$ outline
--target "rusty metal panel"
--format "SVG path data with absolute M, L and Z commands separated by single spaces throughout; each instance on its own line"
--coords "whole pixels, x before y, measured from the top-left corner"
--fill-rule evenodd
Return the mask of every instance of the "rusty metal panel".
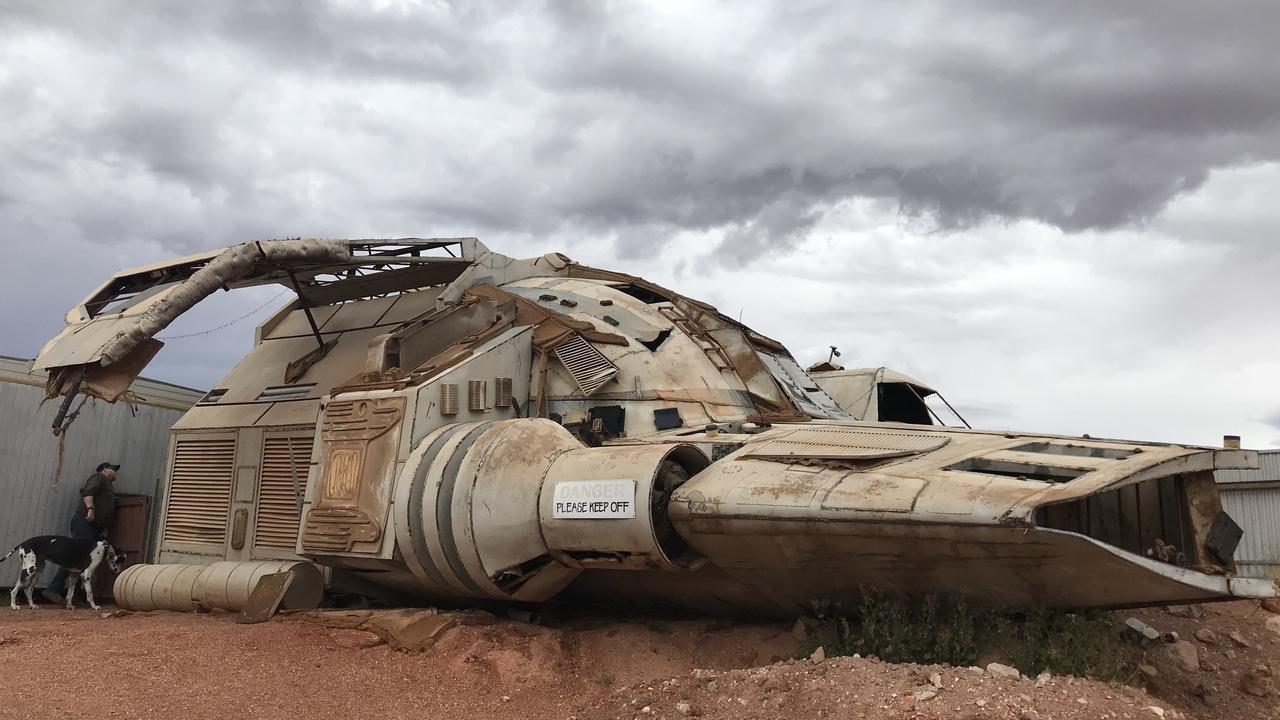
M 910 512 L 928 482 L 922 479 L 863 473 L 852 473 L 830 490 L 822 503 L 822 508 L 829 510 L 856 510 L 878 512 Z
M 196 437 L 182 437 L 177 440 L 169 485 L 167 508 L 163 534 L 164 542 L 174 542 L 221 546 L 225 543 L 234 469 L 235 437 L 206 438 Z
M 406 397 L 370 397 L 331 401 L 325 410 L 321 430 L 326 454 L 322 477 L 305 518 L 301 545 L 308 551 L 376 552 L 382 535 L 391 492 L 385 477 L 393 469 L 398 442 L 397 428 L 404 416 Z

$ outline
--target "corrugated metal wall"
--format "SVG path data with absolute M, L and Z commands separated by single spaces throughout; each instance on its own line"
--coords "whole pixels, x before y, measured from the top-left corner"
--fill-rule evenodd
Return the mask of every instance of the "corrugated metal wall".
M 1265 577 L 1270 576 L 1280 578 L 1280 488 L 1246 489 L 1222 489 L 1221 495 L 1224 509 L 1245 531 L 1235 556 L 1239 575 Z
M 1280 451 L 1260 451 L 1259 455 L 1260 467 L 1256 470 L 1219 470 L 1216 475 L 1224 510 L 1244 529 L 1244 535 L 1235 555 L 1238 573 L 1247 576 L 1280 578 Z
M 45 534 L 68 534 L 68 522 L 77 502 L 79 487 L 101 461 L 112 461 L 123 465 L 115 485 L 117 492 L 149 495 L 157 502 L 157 485 L 164 474 L 170 427 L 185 411 L 148 404 L 109 403 L 87 400 L 67 434 L 63 450 L 62 472 L 56 482 L 53 476 L 60 442 L 49 430 L 59 405 L 52 400 L 41 405 L 43 376 L 32 375 L 15 382 L 12 372 L 0 379 L 0 484 L 0 555 L 28 537 Z M 198 392 L 139 380 L 136 384 L 137 395 L 145 396 L 148 390 L 165 393 L 192 403 L 200 396 Z M 16 566 L 0 568 L 0 586 L 9 586 L 17 572 Z

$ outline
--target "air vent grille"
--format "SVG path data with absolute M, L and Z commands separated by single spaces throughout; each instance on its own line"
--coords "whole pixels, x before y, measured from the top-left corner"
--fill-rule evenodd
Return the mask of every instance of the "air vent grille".
M 295 491 L 294 474 L 296 470 L 298 491 L 305 492 L 313 440 L 309 437 L 268 437 L 264 442 L 259 474 L 257 513 L 254 535 L 254 547 L 291 551 L 296 547 L 299 523 L 297 495 Z
M 273 386 L 265 388 L 256 398 L 257 401 L 273 401 L 292 400 L 306 398 L 316 386 L 316 382 L 307 384 Z
M 619 369 L 579 334 L 575 333 L 566 340 L 554 348 L 557 357 L 571 374 L 583 395 L 591 395 L 616 376 Z
M 459 407 L 458 388 L 457 384 L 445 383 L 440 385 L 440 411 L 442 415 L 449 416 L 457 415 Z
M 479 380 L 470 380 L 468 383 L 468 407 L 471 412 L 484 412 L 487 398 L 487 381 Z
M 225 543 L 227 521 L 234 470 L 235 442 L 233 438 L 216 439 L 181 439 L 177 441 L 169 485 L 169 492 L 163 537 L 166 542 L 193 543 L 220 546 Z
M 495 407 L 502 408 L 508 408 L 512 406 L 512 378 L 508 377 L 497 377 L 495 380 L 495 397 L 494 401 Z

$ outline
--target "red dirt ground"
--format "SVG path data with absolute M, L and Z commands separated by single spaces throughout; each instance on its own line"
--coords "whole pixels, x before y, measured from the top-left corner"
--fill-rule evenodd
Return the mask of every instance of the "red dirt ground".
M 970 669 L 893 665 L 869 659 L 790 660 L 798 645 L 788 626 L 735 624 L 706 620 L 631 622 L 588 620 L 551 628 L 507 622 L 450 629 L 430 651 L 419 654 L 395 652 L 370 633 L 281 618 L 259 625 L 236 625 L 229 615 L 134 614 L 107 618 L 87 610 L 0 611 L 0 718 L 236 718 L 578 718 L 797 718 L 801 717 L 1058 719 L 1133 718 L 1180 717 L 1208 720 L 1280 718 L 1276 697 L 1254 698 L 1237 689 L 1244 672 L 1276 660 L 1280 637 L 1263 626 L 1271 616 L 1252 603 L 1207 606 L 1201 618 L 1181 618 L 1156 609 L 1135 613 L 1162 630 L 1177 630 L 1185 639 L 1201 628 L 1212 628 L 1219 638 L 1211 645 L 1193 639 L 1207 668 L 1194 672 L 1175 670 L 1157 645 L 1148 650 L 1159 672 L 1150 691 L 1071 678 L 1052 678 L 1038 687 L 1034 679 L 1000 678 Z M 933 698 L 915 699 L 935 672 L 941 688 Z M 1204 682 L 1213 686 L 1208 705 L 1193 690 Z M 1226 637 L 1233 629 L 1251 645 L 1246 650 Z

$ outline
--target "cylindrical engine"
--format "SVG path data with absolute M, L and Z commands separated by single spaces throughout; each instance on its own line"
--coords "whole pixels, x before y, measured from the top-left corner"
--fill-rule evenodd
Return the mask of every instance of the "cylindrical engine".
M 680 444 L 587 448 L 557 423 L 543 419 L 514 419 L 501 421 L 448 425 L 426 436 L 411 453 L 396 484 L 394 512 L 397 547 L 406 565 L 429 593 L 440 597 L 534 601 L 551 599 L 585 568 L 682 570 L 697 563 L 667 521 L 666 504 L 674 488 L 708 464 L 706 457 L 692 446 Z
M 671 527 L 666 510 L 672 491 L 709 463 L 699 450 L 689 445 L 665 444 L 584 448 L 557 456 L 546 476 L 541 493 L 541 534 L 557 561 L 573 567 L 613 569 L 662 570 L 689 570 L 701 562 Z

